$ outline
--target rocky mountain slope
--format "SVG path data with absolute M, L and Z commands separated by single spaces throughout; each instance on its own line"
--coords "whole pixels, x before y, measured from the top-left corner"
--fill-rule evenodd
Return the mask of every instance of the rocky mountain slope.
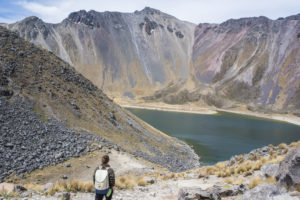
M 83 10 L 78 12 L 71 13 L 68 18 L 57 24 L 51 24 L 45 23 L 36 17 L 30 17 L 14 24 L 9 25 L 8 28 L 19 33 L 20 36 L 53 52 L 66 61 L 75 66 L 78 71 L 111 96 L 118 96 L 123 95 L 133 99 L 136 95 L 145 97 L 150 92 L 165 86 L 172 81 L 176 82 L 187 79 L 189 70 L 188 68 L 192 53 L 194 24 L 183 22 L 171 16 L 154 9 L 146 8 L 144 10 L 133 13 L 129 13 L 107 12 L 101 13 L 94 11 L 87 12 Z
M 193 53 L 193 61 L 197 79 L 201 83 L 211 85 L 216 96 L 242 103 L 254 107 L 262 107 L 283 112 L 286 111 L 299 111 L 300 67 L 300 15 L 275 20 L 271 20 L 265 17 L 251 18 L 246 18 L 235 20 L 229 20 L 219 25 L 203 24 L 198 25 L 195 31 L 195 41 Z
M 114 103 L 99 89 L 67 63 L 48 51 L 37 47 L 4 28 L 0 27 L 0 131 L 1 135 L 0 140 L 0 181 L 5 178 L 15 173 L 22 176 L 26 172 L 28 173 L 35 169 L 59 163 L 71 157 L 77 157 L 83 154 L 105 147 L 127 152 L 175 171 L 196 166 L 198 162 L 197 157 L 189 146 L 154 129 L 138 119 Z
M 6 25 L 10 30 L 15 31 L 22 37 L 51 51 L 74 66 L 81 73 L 95 84 L 111 97 L 116 97 L 122 100 L 163 102 L 171 104 L 182 104 L 195 101 L 197 105 L 206 105 L 225 108 L 234 107 L 240 105 L 247 105 L 250 110 L 269 110 L 281 113 L 286 112 L 299 115 L 299 82 L 300 15 L 293 16 L 271 20 L 265 17 L 259 17 L 236 19 L 232 19 L 220 24 L 201 24 L 197 26 L 191 23 L 178 20 L 174 17 L 151 8 L 146 8 L 141 11 L 130 13 L 82 11 L 72 13 L 59 24 L 49 24 L 36 17 L 30 17 L 14 24 Z
M 118 174 L 113 198 L 119 200 L 125 199 L 136 200 L 186 200 L 191 199 L 204 200 L 251 200 L 255 199 L 260 200 L 298 200 L 300 197 L 299 182 L 299 171 L 300 141 L 294 142 L 289 145 L 283 143 L 278 146 L 269 145 L 262 148 L 256 149 L 247 154 L 233 156 L 229 161 L 220 162 L 212 166 L 207 166 L 179 173 L 171 173 L 160 169 L 148 168 L 130 168 L 126 173 Z M 49 182 L 30 184 L 17 183 L 13 184 L 4 183 L 0 185 L 0 198 L 11 195 L 12 198 L 21 199 L 43 199 L 47 200 L 62 199 L 92 199 L 94 196 L 92 183 L 77 179 L 66 182 L 53 182 L 48 179 Z M 112 164 L 117 164 L 116 159 L 112 159 Z M 8 189 L 6 193 L 1 192 L 4 188 Z M 73 165 L 67 170 L 74 170 Z M 91 186 L 86 187 L 87 183 Z M 122 170 L 117 167 L 116 170 Z M 115 156 L 120 153 L 116 152 Z M 14 188 L 14 193 L 8 193 L 13 191 Z M 91 173 L 83 173 L 86 175 Z

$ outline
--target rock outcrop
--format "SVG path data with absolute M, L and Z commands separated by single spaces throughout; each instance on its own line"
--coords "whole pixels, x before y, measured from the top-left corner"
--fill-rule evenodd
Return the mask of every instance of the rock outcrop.
M 299 187 L 300 185 L 300 146 L 296 148 L 292 149 L 289 153 L 280 163 L 279 168 L 276 174 L 276 179 L 279 187 L 285 187 L 289 189 L 295 189 L 295 187 Z
M 270 200 L 274 198 L 274 197 L 279 195 L 280 193 L 279 189 L 273 184 L 272 183 L 268 183 L 268 184 L 259 185 L 253 189 L 246 192 L 245 193 L 242 198 L 242 200 L 254 200 L 252 199 L 259 200 Z
M 275 177 L 277 175 L 278 167 L 279 169 L 279 164 L 267 164 L 261 167 L 261 175 L 265 178 L 271 177 Z
M 186 200 L 195 199 L 199 200 L 203 199 L 212 200 L 221 200 L 221 198 L 230 197 L 236 196 L 241 194 L 244 192 L 245 186 L 243 185 L 239 185 L 241 186 L 236 185 L 232 187 L 225 187 L 221 185 L 214 185 L 214 186 L 205 190 L 196 187 L 188 188 L 190 187 L 181 188 L 179 191 L 178 196 L 178 200 Z

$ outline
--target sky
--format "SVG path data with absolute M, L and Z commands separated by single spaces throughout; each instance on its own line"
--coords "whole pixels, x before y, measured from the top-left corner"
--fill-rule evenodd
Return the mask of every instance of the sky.
M 107 11 L 132 12 L 136 10 L 141 10 L 146 6 L 154 8 L 174 16 L 182 20 L 192 22 L 196 24 L 201 23 L 220 23 L 232 18 L 236 18 L 260 16 L 265 16 L 271 19 L 276 19 L 280 17 L 284 17 L 300 13 L 300 0 L 0 0 L 0 22 L 11 23 L 21 20 L 29 16 L 36 16 L 49 23 L 59 23 L 72 12 L 84 9 L 85 10 L 95 10 L 100 12 Z

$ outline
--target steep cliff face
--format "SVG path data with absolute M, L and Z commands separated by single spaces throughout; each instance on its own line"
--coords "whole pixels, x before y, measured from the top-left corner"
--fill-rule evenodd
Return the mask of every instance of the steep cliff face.
M 300 82 L 299 76 L 300 42 L 300 15 L 273 20 L 263 17 L 232 19 L 220 24 L 200 24 L 196 26 L 190 23 L 181 21 L 171 16 L 151 8 L 146 8 L 141 11 L 129 13 L 82 11 L 71 13 L 68 18 L 57 24 L 48 24 L 35 17 L 30 17 L 14 24 L 7 25 L 8 28 L 17 32 L 24 38 L 32 42 L 52 51 L 61 58 L 75 66 L 77 70 L 112 97 L 129 98 L 135 101 L 161 101 L 172 104 L 183 104 L 189 102 L 220 107 L 231 107 L 239 104 L 246 105 L 251 109 L 263 108 L 269 110 L 299 114 Z
M 189 70 L 189 62 L 191 59 L 193 40 L 193 33 L 195 25 L 187 22 L 183 22 L 173 17 L 151 8 L 145 8 L 144 10 L 133 13 L 129 13 L 107 12 L 101 13 L 93 11 L 82 11 L 71 13 L 68 18 L 64 20 L 59 24 L 47 24 L 35 17 L 29 17 L 17 23 L 9 25 L 10 29 L 18 32 L 20 36 L 55 53 L 55 54 L 76 67 L 76 69 L 111 96 L 118 96 L 123 95 L 132 98 L 136 96 L 144 96 L 173 82 L 183 81 L 187 79 Z
M 295 110 L 300 108 L 297 99 L 299 102 L 300 76 L 300 15 L 283 18 L 274 21 L 264 17 L 229 20 L 219 25 L 203 24 L 198 25 L 195 31 L 195 42 L 193 52 L 193 61 L 196 73 L 197 80 L 204 84 L 208 84 L 213 87 L 217 94 L 216 96 L 221 96 L 234 101 L 254 106 L 266 106 L 271 109 L 276 110 Z

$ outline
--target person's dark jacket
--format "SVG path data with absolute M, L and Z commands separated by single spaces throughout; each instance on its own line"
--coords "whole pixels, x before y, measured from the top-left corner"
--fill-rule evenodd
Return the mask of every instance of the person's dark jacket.
M 107 169 L 108 171 L 109 182 L 109 186 L 110 188 L 114 186 L 115 186 L 115 177 L 114 170 L 109 166 L 111 165 L 106 164 L 102 164 L 101 167 L 101 169 Z M 100 168 L 98 167 L 97 167 L 94 172 L 93 177 L 93 182 L 95 185 L 95 177 L 96 171 Z

